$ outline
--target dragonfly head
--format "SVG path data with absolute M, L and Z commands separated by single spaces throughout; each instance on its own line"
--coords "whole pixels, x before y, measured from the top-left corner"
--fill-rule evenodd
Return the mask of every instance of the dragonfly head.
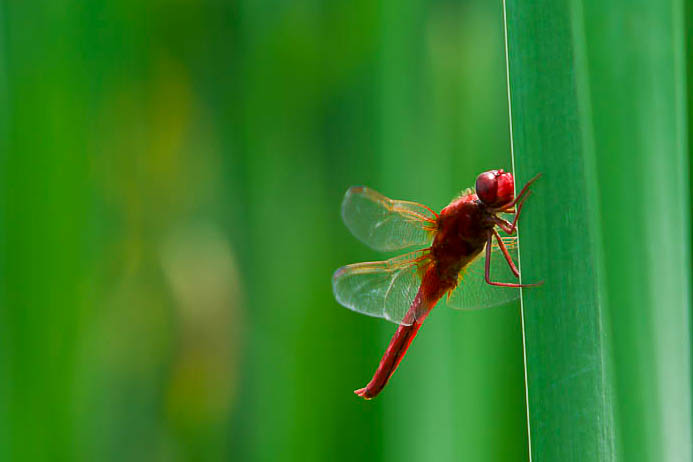
M 499 170 L 492 170 L 482 173 L 477 177 L 475 187 L 478 198 L 486 205 L 490 207 L 496 208 L 509 203 L 514 199 L 514 180 L 512 174 L 501 169 Z

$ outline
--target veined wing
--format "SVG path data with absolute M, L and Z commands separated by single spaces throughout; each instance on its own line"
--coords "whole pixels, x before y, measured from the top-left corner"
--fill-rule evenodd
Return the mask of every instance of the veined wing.
M 472 310 L 492 307 L 518 299 L 520 295 L 519 288 L 492 286 L 485 282 L 485 251 L 483 251 L 461 271 L 457 288 L 446 297 L 442 298 L 443 303 L 454 309 L 463 310 Z M 513 274 L 499 246 L 495 242 L 491 251 L 490 275 L 492 281 L 511 282 L 517 282 L 517 278 Z M 504 237 L 502 239 L 513 261 L 517 264 L 517 237 Z
M 430 244 L 436 224 L 436 216 L 429 208 L 417 203 L 412 202 L 392 200 L 367 187 L 361 186 L 353 186 L 346 192 L 342 205 L 342 218 L 352 234 L 371 247 L 380 251 L 391 251 L 419 245 L 424 246 Z
M 333 278 L 333 289 L 336 300 L 344 306 L 354 311 L 371 316 L 383 318 L 397 324 L 409 325 L 413 322 L 403 321 L 419 289 L 424 268 L 431 262 L 427 251 L 417 251 L 384 261 L 360 263 L 344 266 L 335 272 Z

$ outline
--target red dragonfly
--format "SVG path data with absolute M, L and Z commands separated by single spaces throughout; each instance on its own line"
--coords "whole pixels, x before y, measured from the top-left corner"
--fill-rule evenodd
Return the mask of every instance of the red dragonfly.
M 513 175 L 500 169 L 481 173 L 476 180 L 475 191 L 467 189 L 438 214 L 428 207 L 414 202 L 392 200 L 367 187 L 355 186 L 348 189 L 342 204 L 342 216 L 346 225 L 355 236 L 376 250 L 391 251 L 414 246 L 427 246 L 422 249 L 383 261 L 352 264 L 338 269 L 333 275 L 333 291 L 338 302 L 353 311 L 389 320 L 399 325 L 371 381 L 354 393 L 369 400 L 379 394 L 395 371 L 424 320 L 435 305 L 446 295 L 445 303 L 452 308 L 466 310 L 485 308 L 508 302 L 519 297 L 519 288 L 540 285 L 492 281 L 491 277 L 519 278 L 519 272 L 513 260 L 517 253 L 515 231 L 522 207 L 530 192 L 529 188 L 539 175 L 528 182 L 515 198 Z M 501 237 L 496 228 L 501 228 L 509 237 Z M 485 248 L 485 258 L 480 258 Z

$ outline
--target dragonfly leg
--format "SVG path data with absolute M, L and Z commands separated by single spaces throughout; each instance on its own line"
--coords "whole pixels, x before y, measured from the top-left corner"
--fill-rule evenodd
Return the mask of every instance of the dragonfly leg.
M 515 233 L 515 230 L 512 224 L 506 220 L 500 217 L 494 216 L 492 216 L 491 219 L 495 225 L 496 225 L 502 229 L 505 233 L 511 235 Z
M 520 192 L 513 201 L 503 207 L 505 209 L 511 208 L 520 201 L 522 200 L 523 196 L 529 192 L 529 188 L 536 180 L 540 178 L 542 174 L 539 173 L 525 184 Z
M 489 235 L 486 246 L 485 261 L 485 280 L 487 284 L 494 286 L 517 288 L 524 287 L 533 287 L 541 285 L 543 282 L 527 284 L 515 283 L 498 282 L 490 280 L 490 266 L 491 250 L 493 235 Z
M 506 247 L 497 231 L 493 228 L 493 233 L 504 256 L 511 270 L 515 276 L 519 278 L 519 271 L 513 261 Z
M 521 199 L 517 205 L 517 209 L 514 217 L 512 223 L 500 217 L 494 216 L 492 219 L 496 225 L 497 225 L 505 232 L 510 235 L 515 234 L 517 227 L 517 223 L 521 213 L 521 211 L 526 200 L 530 196 L 531 192 L 530 191 L 523 195 Z

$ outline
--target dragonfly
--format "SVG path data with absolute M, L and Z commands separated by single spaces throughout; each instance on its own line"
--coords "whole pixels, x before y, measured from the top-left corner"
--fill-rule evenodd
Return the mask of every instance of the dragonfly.
M 397 368 L 428 314 L 442 300 L 449 308 L 471 310 L 491 307 L 518 299 L 520 288 L 538 286 L 543 282 L 525 284 L 495 279 L 520 278 L 520 272 L 514 262 L 517 258 L 517 225 L 523 205 L 531 193 L 530 187 L 541 175 L 528 181 L 516 197 L 513 174 L 500 169 L 483 172 L 476 179 L 475 188 L 465 190 L 438 213 L 424 205 L 408 201 L 393 200 L 365 186 L 353 186 L 346 192 L 342 205 L 342 219 L 355 237 L 376 250 L 389 252 L 412 247 L 424 247 L 387 260 L 352 264 L 340 268 L 334 273 L 332 281 L 335 298 L 342 305 L 356 312 L 385 319 L 399 325 L 386 350 L 372 379 L 366 386 L 354 391 L 361 398 L 372 399 L 381 392 Z M 508 236 L 501 236 L 499 228 Z

